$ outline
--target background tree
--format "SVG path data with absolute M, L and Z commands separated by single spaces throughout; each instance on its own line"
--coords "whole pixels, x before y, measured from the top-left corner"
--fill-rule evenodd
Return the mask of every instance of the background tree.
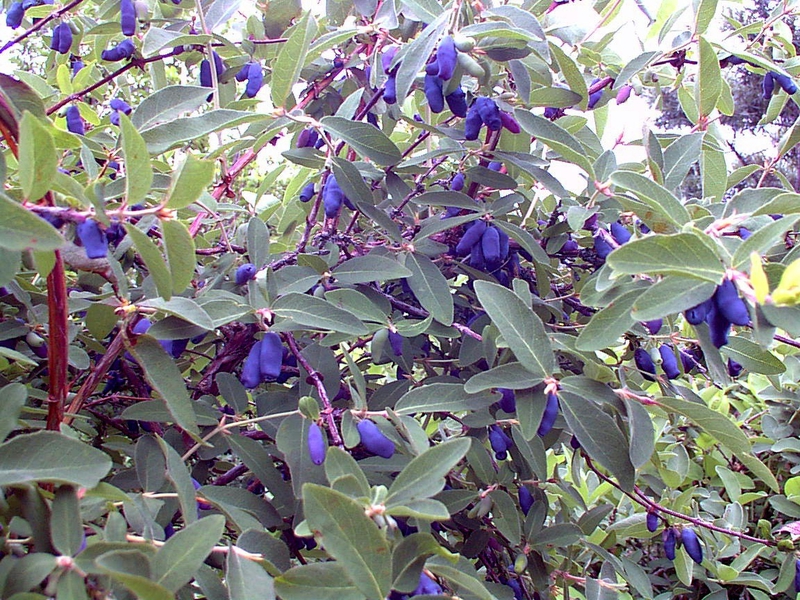
M 426 1 L 331 3 L 317 13 L 285 0 L 252 5 L 234 0 L 61 3 L 6 3 L 6 21 L 16 34 L 0 50 L 26 67 L 0 77 L 3 191 L 0 195 L 0 482 L 1 598 L 250 598 L 379 600 L 443 595 L 462 598 L 792 597 L 800 589 L 797 412 L 800 263 L 795 241 L 800 199 L 779 169 L 800 140 L 794 122 L 784 121 L 774 160 L 727 169 L 730 139 L 720 123 L 742 110 L 729 81 L 746 73 L 773 82 L 772 108 L 797 102 L 791 5 L 719 34 L 722 7 L 708 0 L 680 10 L 666 1 L 645 23 L 640 7 L 621 2 L 499 4 Z M 619 119 L 632 120 L 632 96 L 675 93 L 690 128 L 676 133 L 646 129 L 623 160 L 604 134 Z M 698 193 L 676 194 L 693 168 L 698 174 Z M 636 32 L 623 47 L 613 44 L 622 30 Z

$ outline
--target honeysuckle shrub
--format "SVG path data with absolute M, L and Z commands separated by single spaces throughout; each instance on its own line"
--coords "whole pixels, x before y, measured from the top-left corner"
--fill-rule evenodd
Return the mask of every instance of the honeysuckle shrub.
M 800 131 L 790 127 L 764 164 L 735 165 L 719 117 L 737 113 L 728 81 L 736 68 L 763 76 L 765 123 L 797 99 L 793 3 L 778 3 L 769 20 L 737 24 L 724 3 L 532 2 L 501 4 L 423 0 L 332 2 L 308 10 L 293 0 L 45 2 L 4 2 L 8 36 L 0 55 L 13 69 L 0 76 L 3 192 L 0 196 L 0 482 L 1 598 L 394 599 L 438 595 L 462 598 L 776 598 L 798 592 L 795 541 L 800 534 L 799 419 L 800 255 L 796 246 L 800 199 L 779 172 Z M 692 129 L 658 131 L 649 118 L 664 93 L 676 94 Z M 700 173 L 702 195 L 687 198 L 677 192 L 690 170 Z

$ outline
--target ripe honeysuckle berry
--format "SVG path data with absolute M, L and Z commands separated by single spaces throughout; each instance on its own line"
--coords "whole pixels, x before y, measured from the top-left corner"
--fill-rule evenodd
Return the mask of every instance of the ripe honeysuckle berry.
M 698 537 L 695 531 L 690 527 L 684 527 L 681 534 L 681 538 L 682 544 L 686 552 L 692 560 L 698 564 L 702 564 L 703 558 L 703 551 Z
M 128 36 L 133 36 L 136 32 L 136 11 L 133 0 L 120 0 L 120 24 L 123 35 Z
M 85 126 L 79 110 L 77 106 L 72 105 L 67 108 L 65 113 L 67 129 L 70 132 L 77 135 L 85 135 Z
M 610 226 L 610 230 L 612 238 L 620 245 L 627 243 L 630 239 L 632 235 L 630 231 L 624 226 L 618 222 L 613 222 Z
M 442 595 L 442 588 L 432 579 L 423 572 L 421 571 L 418 586 L 411 594 L 412 597 L 422 595 Z
M 445 100 L 449 109 L 450 109 L 454 116 L 463 118 L 467 116 L 468 109 L 466 101 L 466 95 L 462 88 L 459 86 L 449 94 L 445 96 Z
M 453 75 L 458 59 L 458 52 L 455 46 L 452 36 L 445 36 L 440 42 L 437 50 L 438 76 L 442 81 L 447 81 L 451 79 Z
M 384 89 L 383 100 L 388 104 L 394 104 L 397 102 L 396 89 L 396 79 L 394 74 L 390 74 L 386 81 L 384 85 Z
M 468 227 L 456 247 L 456 253 L 460 256 L 465 256 L 470 253 L 472 249 L 481 239 L 487 227 L 486 221 L 478 220 L 473 222 Z
M 477 109 L 482 121 L 490 131 L 499 131 L 503 125 L 499 109 L 496 103 L 493 99 L 487 97 L 479 96 L 475 101 L 474 105 L 477 106 Z
M 500 117 L 504 128 L 508 130 L 510 133 L 517 134 L 521 132 L 521 128 L 517 120 L 510 114 L 504 111 L 500 111 Z
M 587 104 L 587 108 L 591 110 L 595 107 L 602 97 L 603 93 L 603 88 L 594 92 L 589 95 L 589 99 Z M 591 82 L 590 87 L 595 84 L 599 82 L 600 80 L 596 78 Z
M 629 85 L 625 85 L 620 88 L 617 93 L 616 98 L 616 102 L 618 105 L 626 102 L 630 97 L 633 90 L 633 87 Z
M 257 268 L 251 263 L 245 263 L 237 268 L 235 275 L 235 283 L 238 285 L 243 285 L 249 281 L 255 278 L 257 272 Z
M 125 39 L 113 48 L 101 51 L 101 59 L 110 62 L 116 62 L 133 56 L 135 49 L 133 42 L 129 39 Z
M 237 82 L 243 82 L 247 80 L 249 72 L 249 67 L 251 63 L 249 62 L 243 65 L 240 70 L 236 73 L 235 78 Z
M 320 465 L 324 462 L 326 450 L 323 431 L 315 421 L 310 424 L 307 441 L 309 454 L 312 461 L 315 465 Z
M 68 54 L 71 48 L 73 40 L 73 36 L 72 31 L 67 23 L 62 22 L 54 27 L 51 41 L 50 48 L 61 54 Z
M 712 343 L 716 348 L 720 348 L 728 343 L 730 328 L 731 330 L 731 323 L 719 309 L 713 301 L 705 318 L 709 328 L 710 336 Z
M 248 82 L 245 89 L 244 96 L 250 98 L 255 97 L 263 85 L 263 81 L 264 75 L 260 63 L 254 62 L 249 65 L 248 76 L 247 78 Z
M 765 74 L 762 84 L 762 94 L 763 98 L 769 100 L 772 96 L 774 92 L 775 85 L 774 74 L 771 70 Z
M 400 65 L 395 65 L 394 69 L 390 69 L 391 64 L 398 50 L 398 46 L 389 46 L 382 51 L 381 58 L 381 66 L 385 74 L 389 75 L 396 72 Z
M 277 333 L 271 332 L 267 332 L 262 340 L 260 359 L 260 371 L 262 381 L 275 381 L 281 375 L 281 367 L 283 360 L 283 348 L 281 338 Z
M 315 186 L 314 182 L 308 182 L 302 189 L 299 195 L 299 200 L 304 203 L 310 201 L 313 197 L 315 193 Z
M 656 368 L 652 358 L 649 353 L 644 348 L 638 347 L 634 352 L 634 361 L 637 367 L 641 372 L 644 379 L 651 381 L 655 381 Z
M 424 93 L 429 107 L 433 113 L 438 113 L 442 112 L 444 108 L 443 81 L 437 76 L 426 75 L 424 81 Z
M 542 437 L 546 435 L 551 431 L 557 417 L 559 409 L 559 402 L 557 394 L 550 392 L 546 393 L 546 402 L 545 407 L 540 424 L 537 431 L 538 436 Z
M 791 77 L 775 72 L 771 72 L 775 83 L 777 83 L 787 94 L 792 95 L 797 92 L 798 88 L 796 84 Z
M 693 325 L 697 325 L 705 321 L 710 307 L 710 299 L 702 303 L 684 311 L 684 316 L 688 323 Z
M 521 485 L 518 492 L 520 507 L 525 515 L 527 516 L 534 503 L 534 500 L 531 492 L 525 485 Z
M 451 181 L 450 186 L 451 191 L 460 191 L 463 189 L 465 182 L 465 178 L 463 174 L 459 172 L 455 174 Z
M 486 264 L 491 270 L 499 265 L 501 261 L 499 231 L 497 228 L 490 225 L 485 230 L 481 238 L 481 250 Z
M 650 335 L 656 335 L 660 330 L 663 324 L 663 319 L 654 319 L 654 320 L 642 322 L 642 326 L 643 325 Z
M 727 370 L 729 375 L 733 378 L 739 377 L 743 370 L 743 366 L 739 363 L 728 357 L 727 366 Z
M 123 100 L 118 98 L 115 98 L 110 101 L 110 106 L 112 110 L 122 112 L 127 115 L 131 114 L 132 110 L 131 106 Z
M 794 586 L 795 593 L 800 593 L 800 559 L 796 559 L 795 567 Z
M 6 26 L 13 29 L 20 27 L 25 13 L 22 2 L 13 2 L 8 9 L 6 17 Z
M 712 299 L 717 308 L 731 324 L 742 326 L 747 325 L 750 321 L 750 317 L 746 303 L 739 296 L 738 289 L 731 279 L 725 278 L 717 288 Z
M 327 178 L 322 193 L 322 199 L 326 217 L 329 218 L 334 218 L 339 214 L 344 198 L 344 194 L 339 185 L 334 175 L 330 174 Z
M 105 258 L 108 253 L 108 241 L 105 232 L 94 219 L 89 218 L 76 226 L 76 234 L 85 249 L 87 257 L 91 259 Z
M 659 518 L 656 512 L 652 511 L 647 513 L 646 520 L 647 527 L 648 531 L 653 532 L 657 531 L 659 524 Z
M 395 451 L 394 443 L 382 433 L 376 424 L 370 420 L 366 419 L 361 421 L 357 424 L 357 429 L 359 433 L 361 442 L 365 449 L 376 455 L 387 459 L 392 457 Z
M 464 124 L 464 131 L 465 139 L 470 141 L 477 140 L 483 125 L 483 121 L 475 101 L 472 105 L 468 110 Z
M 505 412 L 510 414 L 516 412 L 516 399 L 514 390 L 503 388 L 498 388 L 497 391 L 501 393 L 501 399 L 498 403 L 500 408 Z
M 245 360 L 240 377 L 240 381 L 246 389 L 252 389 L 258 386 L 262 380 L 260 364 L 261 354 L 261 348 L 262 342 L 259 340 L 254 344 Z
M 604 235 L 599 234 L 594 236 L 594 249 L 599 259 L 605 259 L 614 249 L 611 245 L 606 239 Z
M 676 555 L 676 546 L 677 540 L 675 530 L 671 527 L 667 527 L 662 533 L 662 542 L 666 558 L 674 562 Z
M 674 351 L 673 347 L 667 344 L 662 344 L 659 348 L 659 353 L 662 360 L 661 367 L 668 379 L 677 379 L 680 375 L 680 371 L 678 367 L 678 361 Z

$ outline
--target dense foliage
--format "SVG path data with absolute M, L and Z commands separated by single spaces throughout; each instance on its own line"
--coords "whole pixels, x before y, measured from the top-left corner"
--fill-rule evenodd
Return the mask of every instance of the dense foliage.
M 795 595 L 800 586 L 795 540 L 800 536 L 800 396 L 800 253 L 796 241 L 800 199 L 777 167 L 800 141 L 800 125 L 788 126 L 766 162 L 733 168 L 720 119 L 738 111 L 730 84 L 741 71 L 757 77 L 772 116 L 799 99 L 794 78 L 800 68 L 789 27 L 795 3 L 781 2 L 766 18 L 738 24 L 716 0 L 664 1 L 651 15 L 640 2 L 530 0 L 514 4 L 429 0 L 327 2 L 324 10 L 304 11 L 296 0 L 127 0 L 5 3 L 5 19 L 14 36 L 0 50 L 21 68 L 0 78 L 0 173 L 0 441 L 1 598 L 377 600 L 442 595 L 463 598 L 766 598 Z M 690 128 L 660 132 L 636 115 L 674 93 Z M 699 187 L 681 187 L 690 171 L 699 174 Z

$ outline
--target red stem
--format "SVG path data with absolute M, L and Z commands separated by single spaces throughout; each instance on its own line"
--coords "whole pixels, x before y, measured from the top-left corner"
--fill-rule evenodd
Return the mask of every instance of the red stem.
M 47 277 L 49 328 L 48 357 L 49 383 L 47 425 L 48 430 L 59 431 L 64 414 L 64 408 L 68 391 L 68 322 L 66 278 L 63 259 L 60 252 L 55 250 L 55 265 Z

